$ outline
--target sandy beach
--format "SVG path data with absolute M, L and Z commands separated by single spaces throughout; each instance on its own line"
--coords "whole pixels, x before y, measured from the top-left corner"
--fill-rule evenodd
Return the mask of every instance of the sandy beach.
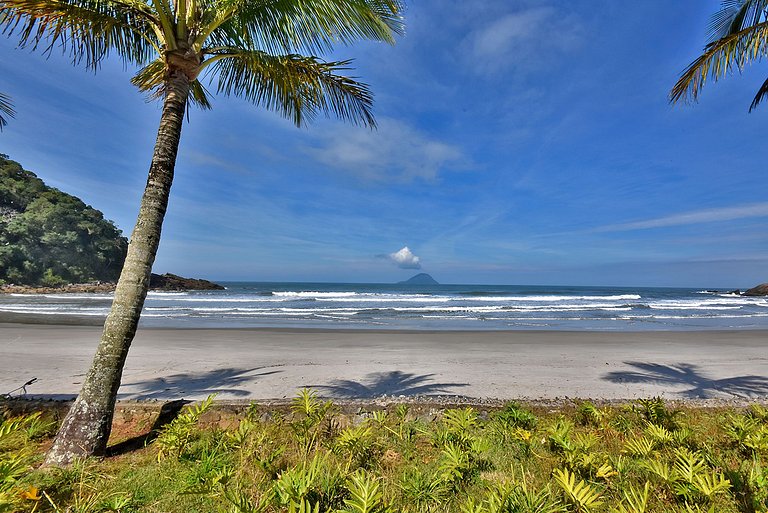
M 669 399 L 768 398 L 768 331 L 628 332 L 617 333 L 545 331 L 472 332 L 373 331 L 282 329 L 142 329 L 138 332 L 127 361 L 120 399 L 200 399 L 215 391 L 220 399 L 279 399 L 293 396 L 299 387 L 314 387 L 321 395 L 338 399 L 389 396 L 462 396 L 472 398 L 517 399 L 589 398 L 600 399 L 626 399 L 659 395 Z M 2 323 L 0 327 L 0 394 L 12 390 L 35 376 L 38 380 L 27 389 L 30 395 L 61 399 L 74 396 L 78 391 L 100 335 L 100 327 Z

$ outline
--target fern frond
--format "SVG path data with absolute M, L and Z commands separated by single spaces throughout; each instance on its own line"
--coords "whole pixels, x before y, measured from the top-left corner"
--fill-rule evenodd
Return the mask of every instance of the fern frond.
M 566 500 L 574 506 L 578 512 L 588 511 L 599 507 L 603 502 L 599 491 L 592 485 L 583 480 L 576 481 L 576 475 L 571 473 L 566 469 L 556 469 L 553 474 L 556 482 L 565 494 Z
M 632 484 L 629 484 L 627 489 L 622 490 L 623 500 L 615 511 L 618 513 L 646 513 L 648 505 L 650 490 L 650 484 L 647 480 L 642 491 L 636 490 Z

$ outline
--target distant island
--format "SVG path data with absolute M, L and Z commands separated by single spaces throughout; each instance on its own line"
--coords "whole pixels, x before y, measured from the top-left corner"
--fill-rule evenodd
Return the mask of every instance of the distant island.
M 438 285 L 439 283 L 427 273 L 420 273 L 407 280 L 398 282 L 398 284 L 419 285 Z

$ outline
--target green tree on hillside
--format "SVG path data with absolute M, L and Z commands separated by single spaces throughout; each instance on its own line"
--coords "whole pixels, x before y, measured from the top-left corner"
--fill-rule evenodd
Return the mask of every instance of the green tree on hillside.
M 697 100 L 708 77 L 715 81 L 737 71 L 741 72 L 747 65 L 760 60 L 768 55 L 768 0 L 722 0 L 721 9 L 713 15 L 709 27 L 708 42 L 702 54 L 688 66 L 670 92 L 670 102 L 676 103 L 682 100 Z M 768 78 L 757 91 L 749 109 L 750 113 L 768 94 Z
M 113 223 L 104 219 L 102 213 L 88 206 L 77 198 L 45 185 L 34 173 L 24 170 L 19 164 L 0 155 L 0 283 L 7 282 L 18 284 L 55 286 L 64 283 L 79 283 L 93 281 L 113 281 L 117 279 L 127 250 L 127 241 Z
M 116 54 L 127 64 L 142 67 L 132 80 L 141 90 L 163 100 L 161 118 L 147 183 L 125 262 L 97 352 L 79 396 L 64 421 L 46 463 L 60 466 L 77 457 L 105 451 L 123 366 L 138 323 L 147 290 L 169 196 L 184 116 L 190 101 L 204 108 L 210 108 L 208 93 L 198 78 L 204 74 L 219 93 L 237 96 L 273 110 L 301 126 L 320 113 L 373 127 L 372 97 L 367 87 L 340 73 L 348 70 L 349 61 L 326 62 L 314 56 L 330 50 L 336 43 L 347 44 L 360 39 L 394 42 L 394 36 L 401 30 L 400 0 L 149 0 L 0 0 L 0 20 L 7 34 L 17 38 L 22 46 L 46 48 L 59 43 L 75 60 L 95 70 L 109 54 Z
M 0 92 L 0 131 L 2 131 L 2 128 L 7 125 L 7 119 L 3 115 L 10 117 L 15 117 L 15 111 L 12 103 L 9 96 Z

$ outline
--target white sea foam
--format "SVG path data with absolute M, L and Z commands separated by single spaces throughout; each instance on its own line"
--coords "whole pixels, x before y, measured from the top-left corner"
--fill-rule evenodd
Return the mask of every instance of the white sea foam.
M 309 285 L 305 291 L 275 291 L 235 287 L 225 292 L 150 292 L 142 315 L 161 325 L 194 325 L 200 323 L 234 321 L 235 325 L 294 325 L 321 326 L 323 322 L 338 324 L 401 327 L 417 327 L 420 319 L 428 326 L 457 326 L 452 322 L 483 323 L 483 327 L 503 329 L 516 326 L 559 327 L 578 327 L 581 321 L 589 329 L 617 329 L 645 325 L 662 329 L 693 326 L 730 327 L 752 327 L 765 325 L 768 314 L 768 299 L 709 293 L 656 291 L 650 290 L 641 294 L 609 293 L 576 289 L 565 295 L 550 293 L 540 295 L 527 291 L 505 295 L 505 288 L 467 293 L 459 289 L 437 289 L 433 294 L 355 287 L 351 292 L 340 287 L 336 290 L 312 290 Z M 65 315 L 106 316 L 112 294 L 94 294 L 0 295 L 0 312 L 36 315 Z
M 75 310 L 69 309 L 60 309 L 28 308 L 10 308 L 6 305 L 0 306 L 0 312 L 39 315 L 64 315 L 87 316 L 106 316 L 108 312 L 107 310 L 97 310 L 79 309 Z
M 484 300 L 501 301 L 520 301 L 543 302 L 578 301 L 576 300 L 587 301 L 599 301 L 614 300 L 618 301 L 627 300 L 636 300 L 641 299 L 641 296 L 636 294 L 625 294 L 621 295 L 609 295 L 601 296 L 597 295 L 593 296 L 582 295 L 578 296 L 542 295 L 512 296 L 476 296 L 464 297 L 461 299 L 478 300 Z
M 94 293 L 90 294 L 9 294 L 9 296 L 25 298 L 38 298 L 55 299 L 78 300 L 99 300 L 112 299 L 114 293 Z
M 291 292 L 293 291 L 279 292 L 273 291 L 271 295 L 281 297 L 302 297 L 321 298 L 344 297 L 357 296 L 358 292 L 323 292 L 309 291 Z

